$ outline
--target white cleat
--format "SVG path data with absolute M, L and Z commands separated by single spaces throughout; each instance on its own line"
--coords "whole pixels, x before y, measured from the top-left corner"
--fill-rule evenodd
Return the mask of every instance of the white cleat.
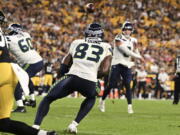
M 130 103 L 128 106 L 128 112 L 129 114 L 133 114 L 134 112 L 132 108 L 132 105 Z
M 74 121 L 72 121 L 72 123 L 68 126 L 67 131 L 68 132 L 73 134 L 77 134 L 77 129 L 78 123 Z
M 100 98 L 99 102 L 99 106 L 98 106 L 100 111 L 103 112 L 105 112 L 105 101 Z

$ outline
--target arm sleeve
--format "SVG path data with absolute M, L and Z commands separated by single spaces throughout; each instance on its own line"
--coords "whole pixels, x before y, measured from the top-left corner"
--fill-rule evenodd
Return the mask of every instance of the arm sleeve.
M 130 56 L 137 58 L 139 58 L 139 59 L 143 57 L 139 54 L 135 53 L 127 48 L 127 47 L 123 45 L 119 45 L 121 46 L 118 46 L 118 49 L 122 52 Z

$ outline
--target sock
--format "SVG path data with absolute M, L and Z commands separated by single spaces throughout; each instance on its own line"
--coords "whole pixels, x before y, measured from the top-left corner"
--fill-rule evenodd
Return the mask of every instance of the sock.
M 33 125 L 32 127 L 36 129 L 40 129 L 40 126 L 38 125 Z
M 17 102 L 17 106 L 20 107 L 24 107 L 23 100 L 17 100 L 19 101 L 15 101 Z
M 22 100 L 26 100 L 25 96 L 23 94 L 22 96 Z
M 32 101 L 35 101 L 35 94 L 34 93 L 30 95 Z
M 47 131 L 41 130 L 38 132 L 38 135 L 47 135 Z
M 152 95 L 150 92 L 148 95 L 148 99 L 151 99 Z
M 72 121 L 71 125 L 72 124 L 76 126 L 80 125 L 75 121 Z

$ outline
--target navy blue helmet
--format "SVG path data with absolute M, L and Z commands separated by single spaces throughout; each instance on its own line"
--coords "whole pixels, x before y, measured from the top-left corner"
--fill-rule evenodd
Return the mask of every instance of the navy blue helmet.
M 123 23 L 122 27 L 122 31 L 129 30 L 133 31 L 133 24 L 130 22 L 127 21 Z
M 22 31 L 23 29 L 23 27 L 19 24 L 13 23 L 15 24 L 10 24 L 8 28 L 8 30 L 11 32 L 8 34 L 12 35 L 12 33 L 15 34 L 16 32 L 16 34 Z
M 96 23 L 91 23 L 93 24 L 89 24 L 86 29 L 85 32 L 85 37 L 97 37 L 103 39 L 104 37 L 104 31 L 101 26 L 100 24 Z

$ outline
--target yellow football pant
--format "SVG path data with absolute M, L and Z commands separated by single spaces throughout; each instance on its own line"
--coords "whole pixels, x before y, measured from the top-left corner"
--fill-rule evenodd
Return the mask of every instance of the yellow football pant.
M 9 118 L 12 110 L 14 99 L 14 90 L 18 81 L 17 77 L 16 77 L 15 73 L 14 73 L 10 63 L 0 63 L 0 119 L 5 118 Z
M 45 74 L 44 77 L 44 85 L 47 86 L 47 85 L 50 86 L 52 85 L 53 79 L 53 75 L 51 74 Z
M 35 76 L 31 78 L 32 81 L 34 86 L 40 86 L 41 82 L 41 78 L 39 76 Z

